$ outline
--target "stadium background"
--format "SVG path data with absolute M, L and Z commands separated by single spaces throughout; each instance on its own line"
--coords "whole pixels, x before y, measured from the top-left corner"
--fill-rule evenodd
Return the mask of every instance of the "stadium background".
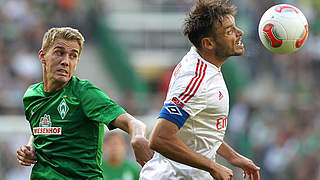
M 17 147 L 26 143 L 30 133 L 29 127 L 23 116 L 22 96 L 28 85 L 41 80 L 41 66 L 36 54 L 40 48 L 42 35 L 51 26 L 69 26 L 77 28 L 85 35 L 86 41 L 77 73 L 82 78 L 89 79 L 129 112 L 145 122 L 151 130 L 161 106 L 172 69 L 190 48 L 189 42 L 181 34 L 183 20 L 187 12 L 193 4 L 193 0 L 85 0 L 0 0 L 0 163 L 0 179 L 8 180 L 15 179 L 28 179 L 30 169 L 17 165 L 15 154 Z M 229 124 L 225 140 L 238 151 L 254 160 L 261 168 L 261 175 L 263 180 L 320 180 L 320 80 L 320 0 L 294 0 L 282 1 L 266 0 L 262 1 L 250 0 L 235 1 L 238 7 L 237 24 L 245 33 L 243 38 L 246 48 L 246 54 L 241 57 L 231 57 L 223 67 L 223 71 L 231 96 L 231 103 Z M 310 29 L 308 40 L 300 51 L 291 55 L 278 55 L 268 52 L 259 41 L 257 31 L 259 19 L 265 10 L 277 3 L 288 3 L 296 6 L 303 11 L 308 20 Z M 235 180 L 242 179 L 240 169 L 234 169 L 236 176 Z M 128 158 L 133 158 L 129 152 Z M 226 164 L 220 158 L 219 162 Z

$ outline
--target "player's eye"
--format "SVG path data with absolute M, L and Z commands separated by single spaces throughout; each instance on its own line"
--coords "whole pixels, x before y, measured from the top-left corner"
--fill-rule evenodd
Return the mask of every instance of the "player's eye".
M 62 56 L 63 54 L 63 52 L 59 50 L 54 52 L 56 53 L 55 54 L 58 56 Z
M 227 34 L 230 35 L 234 32 L 234 28 L 229 28 L 231 29 L 227 30 Z
M 76 59 L 78 57 L 77 54 L 74 53 L 70 55 L 71 60 L 72 59 Z

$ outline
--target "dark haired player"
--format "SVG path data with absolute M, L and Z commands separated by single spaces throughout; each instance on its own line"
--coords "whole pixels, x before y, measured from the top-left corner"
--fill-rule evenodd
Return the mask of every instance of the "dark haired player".
M 259 168 L 250 160 L 236 152 L 223 141 L 228 122 L 229 102 L 228 91 L 221 72 L 221 65 L 231 56 L 241 56 L 244 52 L 244 47 L 241 38 L 244 32 L 236 26 L 234 16 L 236 12 L 236 7 L 232 5 L 228 6 L 227 1 L 209 0 L 201 0 L 196 3 L 185 22 L 183 34 L 192 42 L 193 46 L 176 67 L 173 73 L 165 102 L 151 135 L 149 144 L 152 149 L 157 151 L 153 157 L 143 168 L 140 174 L 140 180 L 207 180 L 211 179 L 222 180 L 229 180 L 233 179 L 233 173 L 230 169 L 215 162 L 216 153 L 220 155 L 232 165 L 243 169 L 244 177 L 248 176 L 250 180 L 259 180 Z

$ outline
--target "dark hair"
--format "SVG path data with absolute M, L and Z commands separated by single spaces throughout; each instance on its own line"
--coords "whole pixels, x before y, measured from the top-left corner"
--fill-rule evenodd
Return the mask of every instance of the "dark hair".
M 184 26 L 183 35 L 188 37 L 191 43 L 198 49 L 202 49 L 201 40 L 202 38 L 210 36 L 215 37 L 215 31 L 216 27 L 215 27 L 218 23 L 222 24 L 222 18 L 226 15 L 235 15 L 237 11 L 235 5 L 228 5 L 228 0 L 198 0 L 191 10 L 188 17 L 185 19 Z

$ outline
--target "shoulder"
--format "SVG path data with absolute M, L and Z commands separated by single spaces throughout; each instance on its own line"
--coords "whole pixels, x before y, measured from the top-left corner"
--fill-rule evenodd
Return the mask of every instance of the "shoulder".
M 85 79 L 80 79 L 79 77 L 73 76 L 72 79 L 72 86 L 76 86 L 80 87 L 79 86 L 81 87 L 94 86 L 89 80 Z
M 182 77 L 186 77 L 190 76 L 192 77 L 194 76 L 199 77 L 203 77 L 205 74 L 207 70 L 208 66 L 204 61 L 199 59 L 200 58 L 191 57 L 185 56 L 182 61 L 178 64 L 181 73 L 179 73 L 179 76 Z
M 101 89 L 96 86 L 88 80 L 86 79 L 81 79 L 77 77 L 73 77 L 71 86 L 72 92 L 74 95 L 82 100 L 86 101 L 89 100 L 93 101 L 104 100 L 102 101 L 109 100 L 107 101 L 111 100 L 107 94 Z
M 23 97 L 23 104 L 25 108 L 25 110 L 38 99 L 44 97 L 43 84 L 43 82 L 39 82 L 41 83 L 34 84 L 28 87 L 28 88 L 25 93 Z
M 23 99 L 30 97 L 42 95 L 43 93 L 43 82 L 39 82 L 41 83 L 32 84 L 34 85 L 29 86 L 25 93 L 23 97 Z
M 183 104 L 182 107 L 188 104 L 192 104 L 201 102 L 205 101 L 206 97 L 206 93 L 208 77 L 207 68 L 208 68 L 208 64 L 198 58 L 199 59 L 185 59 L 181 61 L 181 72 L 173 80 L 167 95 L 166 102 L 174 100 L 176 104 Z
M 172 84 L 172 88 L 175 89 L 179 89 L 180 91 L 187 88 L 190 89 L 195 89 L 199 86 L 205 84 L 208 75 L 207 64 L 202 61 L 203 60 L 197 59 L 188 59 L 188 58 L 182 60 L 177 67 L 180 67 L 178 73 L 176 73 L 176 77 L 174 77 L 174 81 Z
M 72 88 L 74 92 L 79 93 L 80 93 L 92 88 L 94 89 L 98 89 L 97 87 L 88 80 L 86 79 L 81 79 L 77 77 L 73 76 L 72 78 L 71 87 Z

